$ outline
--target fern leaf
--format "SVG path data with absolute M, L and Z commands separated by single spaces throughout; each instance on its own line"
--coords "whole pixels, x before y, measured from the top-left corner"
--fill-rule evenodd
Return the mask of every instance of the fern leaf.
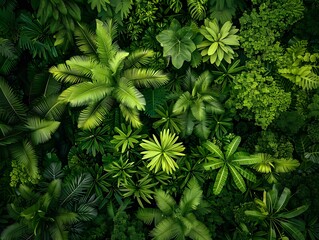
M 14 59 L 4 58 L 5 57 L 0 57 L 0 74 L 6 75 L 10 73 L 10 71 L 14 68 L 18 61 L 18 58 Z
M 84 129 L 91 129 L 98 126 L 105 120 L 105 116 L 108 114 L 111 109 L 112 103 L 112 99 L 108 97 L 102 100 L 88 106 L 88 107 L 81 111 L 78 120 L 78 127 Z
M 188 182 L 187 186 L 188 187 L 184 190 L 183 195 L 179 204 L 179 206 L 184 217 L 187 213 L 193 210 L 196 210 L 198 205 L 201 203 L 203 191 L 201 189 L 198 183 L 195 178 L 193 178 Z
M 75 30 L 74 34 L 75 34 L 76 43 L 81 52 L 88 55 L 94 57 L 92 58 L 97 59 L 97 52 L 96 48 L 97 48 L 95 40 L 95 35 L 87 26 L 82 24 L 78 24 L 78 26 Z
M 146 101 L 145 112 L 148 116 L 153 117 L 157 116 L 157 112 L 156 111 L 158 108 L 159 107 L 166 102 L 167 92 L 168 91 L 164 88 L 162 88 L 152 89 L 148 88 L 141 91 L 144 96 Z
M 39 99 L 39 101 L 34 105 L 33 110 L 35 112 L 40 116 L 45 119 L 52 120 L 59 120 L 61 117 L 63 113 L 66 105 L 58 101 L 58 95 L 55 94 L 48 97 Z
M 19 144 L 11 147 L 10 151 L 11 151 L 13 158 L 17 160 L 19 164 L 26 168 L 27 171 L 31 178 L 36 179 L 38 175 L 38 163 L 36 155 L 34 150 L 31 144 L 27 141 L 23 141 L 22 144 Z
M 17 57 L 15 53 L 15 49 L 13 44 L 10 40 L 6 39 L 0 37 L 0 54 L 5 57 L 11 59 L 16 59 Z
M 144 49 L 138 49 L 131 53 L 130 53 L 125 62 L 125 69 L 134 68 L 139 68 L 148 64 L 151 62 L 154 55 L 154 53 L 152 50 Z
M 146 208 L 140 208 L 137 213 L 137 218 L 141 220 L 146 224 L 150 225 L 154 220 L 155 225 L 157 225 L 160 221 L 162 218 L 162 213 L 158 209 Z
M 208 228 L 202 223 L 199 221 L 195 220 L 192 224 L 192 227 L 188 234 L 188 235 L 191 239 L 202 240 L 212 240 L 211 235 Z
M 60 124 L 60 122 L 54 121 L 44 120 L 37 117 L 32 117 L 34 118 L 29 118 L 27 121 L 26 127 L 30 130 L 31 130 L 31 138 L 34 144 L 38 144 L 43 143 L 51 139 L 51 135 L 56 131 Z
M 126 79 L 122 77 L 119 81 L 118 86 L 114 91 L 113 95 L 121 104 L 125 105 L 130 108 L 135 108 L 139 110 L 144 110 L 146 102 L 144 97 L 138 89 L 134 87 L 132 83 Z
M 158 71 L 151 69 L 141 69 L 134 68 L 126 70 L 125 71 L 123 75 L 126 79 L 131 80 L 135 86 L 144 87 L 159 87 L 167 83 L 169 79 L 168 76 L 160 71 Z
M 58 101 L 64 102 L 66 103 L 70 103 L 71 106 L 83 106 L 93 102 L 99 101 L 101 100 L 108 95 L 110 95 L 113 90 L 113 88 L 103 83 L 99 83 L 95 82 L 96 83 L 88 82 L 82 82 L 84 83 L 79 83 L 70 87 L 62 92 L 58 99 Z
M 19 223 L 15 223 L 4 229 L 4 230 L 1 234 L 1 239 L 12 240 L 19 239 L 23 240 L 30 239 L 33 237 L 33 233 L 31 232 L 30 231 L 27 225 Z
M 12 119 L 15 120 L 20 119 L 18 120 L 24 121 L 26 117 L 26 110 L 23 104 L 22 103 L 15 94 L 12 88 L 8 85 L 4 79 L 0 77 L 0 109 L 7 112 L 8 114 L 12 114 Z
M 72 71 L 76 72 L 80 75 L 85 77 L 89 79 L 92 77 L 92 69 L 94 69 L 97 64 L 96 62 L 89 57 L 85 56 L 74 56 L 76 57 L 72 57 L 71 59 L 66 61 L 66 63 L 71 70 L 72 68 Z
M 171 218 L 169 218 L 162 220 L 151 232 L 151 236 L 155 237 L 153 238 L 156 239 L 183 239 L 184 234 L 184 230 L 182 227 L 182 225 L 175 221 Z
M 201 20 L 205 18 L 206 14 L 206 9 L 204 5 L 203 6 L 202 1 L 198 0 L 187 0 L 187 2 L 189 10 L 191 17 L 197 20 Z
M 78 175 L 73 177 L 69 180 L 69 181 L 65 183 L 63 188 L 62 189 L 61 201 L 60 205 L 62 206 L 71 202 L 85 195 L 86 191 L 91 187 L 93 179 L 91 175 L 87 173 L 82 173 Z
M 75 70 L 70 68 L 68 65 L 64 64 L 59 64 L 59 65 L 51 67 L 49 70 L 50 73 L 52 73 L 54 78 L 59 81 L 63 81 L 62 82 L 74 84 L 75 83 L 91 81 L 91 79 Z
M 156 203 L 158 207 L 164 214 L 169 215 L 173 213 L 174 212 L 174 208 L 176 204 L 176 202 L 172 196 L 166 193 L 162 190 L 157 190 L 155 196 Z
M 115 13 L 119 13 L 122 20 L 127 17 L 128 13 L 129 14 L 132 7 L 133 1 L 131 0 L 112 0 L 110 1 L 111 5 L 115 8 Z
M 89 3 L 91 4 L 91 8 L 92 10 L 96 8 L 99 14 L 102 10 L 103 9 L 104 11 L 108 11 L 107 10 L 106 4 L 110 3 L 109 0 L 88 0 L 88 4 Z
M 124 116 L 125 120 L 129 122 L 134 128 L 140 128 L 142 126 L 142 122 L 140 121 L 139 114 L 138 110 L 135 108 L 130 108 L 125 105 L 121 104 L 119 105 L 122 115 Z

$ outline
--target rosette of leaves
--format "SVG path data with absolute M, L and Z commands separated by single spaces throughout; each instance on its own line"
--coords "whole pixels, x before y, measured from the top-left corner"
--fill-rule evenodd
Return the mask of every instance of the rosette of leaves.
M 255 199 L 257 210 L 246 210 L 245 214 L 255 220 L 264 230 L 268 231 L 268 239 L 272 240 L 279 239 L 279 238 L 284 239 L 283 233 L 288 233 L 293 239 L 298 240 L 304 240 L 305 238 L 303 232 L 305 228 L 305 222 L 295 218 L 300 215 L 308 209 L 309 205 L 303 205 L 292 210 L 287 210 L 286 207 L 291 197 L 291 192 L 289 188 L 284 188 L 283 192 L 279 195 L 276 185 L 273 185 L 273 189 L 268 192 L 264 191 L 263 198 L 262 200 L 258 199 Z
M 237 136 L 226 146 L 226 151 L 224 154 L 219 147 L 212 142 L 208 141 L 203 144 L 205 148 L 211 152 L 211 154 L 207 156 L 208 161 L 203 165 L 205 170 L 212 170 L 219 169 L 215 181 L 213 188 L 214 195 L 218 195 L 226 184 L 228 177 L 228 173 L 230 172 L 236 186 L 241 192 L 245 192 L 247 188 L 245 183 L 244 178 L 252 182 L 256 182 L 256 176 L 252 172 L 247 169 L 243 168 L 243 166 L 257 164 L 260 160 L 256 157 L 250 155 L 244 152 L 236 152 L 239 145 L 241 141 L 241 137 Z
M 215 63 L 218 67 L 223 60 L 230 64 L 235 55 L 233 48 L 233 46 L 239 46 L 238 36 L 236 34 L 238 31 L 234 25 L 233 27 L 230 21 L 225 22 L 221 28 L 217 20 L 218 19 L 210 20 L 205 18 L 204 24 L 199 30 L 205 39 L 204 41 L 197 45 L 197 49 L 201 50 L 201 54 L 203 58 L 203 63 L 209 60 L 211 64 Z
M 176 134 L 172 134 L 168 129 L 164 129 L 164 130 L 160 132 L 160 137 L 159 141 L 154 134 L 153 139 L 149 140 L 143 139 L 140 145 L 146 151 L 140 153 L 144 155 L 142 159 L 150 159 L 150 163 L 146 166 L 151 170 L 157 172 L 161 169 L 167 173 L 171 174 L 178 168 L 178 164 L 173 160 L 185 155 L 183 152 L 185 148 L 182 143 L 178 142 L 177 144 L 178 137 Z
M 163 57 L 170 57 L 172 61 L 173 66 L 178 69 L 182 67 L 184 61 L 190 62 L 191 60 L 193 66 L 197 66 L 200 60 L 200 56 L 197 55 L 195 51 L 196 49 L 196 45 L 199 41 L 199 37 L 194 29 L 194 26 L 181 27 L 181 24 L 174 18 L 169 28 L 169 29 L 162 31 L 156 38 L 163 48 Z

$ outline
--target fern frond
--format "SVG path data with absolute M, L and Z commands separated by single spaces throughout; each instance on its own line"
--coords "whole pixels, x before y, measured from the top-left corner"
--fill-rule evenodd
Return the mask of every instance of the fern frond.
M 20 144 L 15 145 L 10 148 L 10 152 L 12 153 L 13 158 L 17 160 L 19 164 L 21 164 L 27 171 L 31 178 L 37 178 L 38 172 L 38 163 L 34 148 L 32 146 L 28 141 L 24 141 Z
M 71 106 L 83 106 L 93 102 L 99 101 L 108 95 L 110 95 L 113 90 L 113 88 L 103 83 L 91 82 L 82 82 L 84 83 L 79 83 L 68 88 L 62 92 L 58 99 L 58 101 L 60 101 L 66 103 L 70 103 Z
M 189 10 L 191 17 L 197 20 L 201 20 L 205 18 L 206 16 L 206 9 L 202 2 L 203 1 L 197 0 L 187 0 L 187 2 Z
M 183 239 L 184 234 L 184 230 L 181 224 L 178 224 L 178 222 L 171 218 L 169 218 L 162 220 L 151 232 L 151 236 L 155 237 L 153 238 L 156 239 Z
M 162 190 L 157 190 L 155 196 L 156 203 L 158 207 L 164 214 L 169 215 L 173 213 L 176 206 L 176 202 L 172 196 Z
M 126 70 L 125 71 L 123 75 L 126 79 L 131 80 L 135 86 L 142 87 L 159 87 L 167 83 L 169 80 L 168 76 L 161 71 L 159 71 L 152 69 L 143 69 L 134 68 Z
M 14 68 L 18 61 L 18 58 L 14 59 L 4 58 L 5 57 L 0 57 L 0 74 L 6 75 L 10 73 L 10 71 Z
M 15 223 L 4 229 L 4 230 L 1 234 L 1 239 L 12 240 L 20 239 L 21 240 L 31 239 L 33 236 L 33 234 L 29 229 L 27 225 L 19 223 Z
M 137 218 L 141 220 L 146 224 L 150 225 L 154 220 L 154 224 L 156 225 L 160 222 L 162 218 L 162 214 L 160 210 L 156 209 L 148 208 L 140 208 L 137 213 Z
M 133 84 L 125 78 L 121 78 L 118 83 L 118 85 L 115 89 L 113 93 L 113 96 L 123 105 L 125 105 L 130 108 L 135 108 L 138 110 L 144 110 L 146 104 L 144 96 L 141 93 L 137 88 L 135 88 Z
M 12 42 L 10 40 L 6 39 L 0 37 L 0 54 L 4 57 L 11 59 L 16 59 L 17 57 L 16 53 L 14 52 L 16 51 L 14 46 Z
M 59 65 L 51 67 L 49 70 L 50 73 L 54 75 L 53 76 L 56 80 L 61 81 L 66 83 L 70 83 L 72 84 L 82 82 L 86 82 L 91 81 L 91 79 L 82 74 L 75 70 L 70 68 L 68 65 L 64 64 L 59 64 Z
M 66 105 L 58 101 L 58 95 L 54 94 L 55 95 L 51 95 L 48 97 L 39 99 L 37 103 L 34 105 L 33 110 L 35 112 L 40 116 L 45 119 L 52 120 L 59 120 L 61 117 L 63 113 Z
M 78 127 L 84 129 L 91 129 L 98 126 L 104 121 L 106 116 L 109 112 L 110 111 L 113 104 L 112 98 L 108 97 L 107 97 L 102 100 L 90 105 L 80 112 L 80 114 L 78 120 Z
M 148 64 L 151 62 L 153 57 L 155 53 L 151 50 L 145 49 L 138 49 L 133 52 L 130 53 L 125 62 L 125 69 L 134 68 L 139 68 Z
M 4 79 L 0 77 L 0 109 L 7 112 L 8 114 L 12 115 L 12 121 L 9 122 L 13 122 L 19 119 L 20 121 L 24 121 L 26 117 L 26 109 L 20 100 L 16 95 L 12 88 L 8 85 Z
M 31 130 L 31 133 L 30 133 L 33 143 L 37 145 L 38 144 L 43 143 L 51 139 L 51 135 L 56 131 L 60 124 L 60 122 L 41 119 L 37 117 L 31 117 L 33 118 L 28 118 L 27 123 L 26 125 L 27 129 Z
M 72 68 L 72 71 L 77 72 L 79 75 L 84 76 L 89 79 L 92 77 L 92 68 L 93 70 L 96 66 L 97 64 L 98 63 L 91 58 L 86 56 L 76 56 L 71 58 L 69 59 L 71 60 L 67 60 L 66 63 L 71 70 Z
M 125 105 L 121 104 L 119 106 L 122 114 L 126 121 L 127 121 L 135 128 L 140 128 L 142 126 L 142 122 L 140 121 L 139 114 L 138 110 L 135 108 L 130 108 Z
M 195 178 L 193 178 L 188 182 L 187 186 L 188 187 L 184 190 L 183 195 L 179 204 L 179 206 L 181 210 L 183 215 L 185 215 L 189 212 L 193 210 L 196 210 L 197 206 L 199 205 L 202 199 L 202 196 L 203 192 L 200 187 L 198 183 Z
M 76 176 L 75 176 L 70 179 L 65 183 L 63 189 L 62 187 L 61 201 L 60 205 L 62 206 L 71 202 L 85 195 L 87 190 L 91 187 L 93 179 L 91 175 L 87 173 L 82 173 Z
M 192 227 L 188 234 L 188 235 L 191 239 L 204 240 L 212 240 L 211 235 L 208 228 L 201 222 L 196 220 L 192 222 Z
M 116 30 L 115 26 L 110 19 L 106 24 L 99 20 L 96 20 L 96 36 L 97 52 L 101 63 L 107 66 L 108 65 L 108 61 L 115 55 L 115 48 L 113 44 L 113 38 L 116 32 Z
M 95 36 L 94 32 L 89 29 L 86 25 L 82 24 L 79 23 L 77 28 L 76 28 L 74 33 L 76 41 L 76 43 L 78 47 L 83 54 L 86 54 L 93 57 L 95 59 L 97 59 L 97 48 L 95 40 Z

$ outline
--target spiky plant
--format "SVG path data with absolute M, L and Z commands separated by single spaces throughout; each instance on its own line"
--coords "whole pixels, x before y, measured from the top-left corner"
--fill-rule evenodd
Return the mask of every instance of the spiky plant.
M 140 68 L 150 62 L 153 52 L 149 50 L 138 50 L 132 53 L 120 50 L 118 45 L 113 42 L 116 35 L 116 27 L 111 20 L 106 23 L 96 20 L 96 32 L 94 34 L 84 26 L 80 25 L 76 31 L 77 44 L 80 50 L 84 55 L 73 57 L 64 64 L 49 68 L 55 79 L 72 85 L 62 92 L 58 100 L 61 102 L 68 103 L 73 107 L 85 107 L 80 113 L 78 120 L 78 128 L 88 129 L 96 127 L 105 119 L 105 115 L 110 111 L 115 102 L 117 102 L 122 113 L 126 120 L 131 123 L 133 127 L 140 127 L 142 124 L 139 117 L 139 112 L 145 109 L 146 102 L 144 97 L 137 87 L 158 87 L 164 84 L 168 81 L 168 77 L 160 71 L 149 68 Z
M 215 63 L 218 67 L 223 60 L 230 64 L 235 55 L 233 48 L 233 46 L 239 46 L 238 36 L 235 34 L 239 31 L 232 24 L 230 21 L 225 22 L 221 28 L 217 20 L 218 19 L 210 20 L 205 18 L 204 24 L 199 30 L 205 39 L 204 41 L 197 45 L 197 49 L 201 50 L 201 54 L 203 57 L 203 61 L 205 62 L 209 60 L 211 64 Z
M 182 143 L 176 143 L 179 137 L 175 134 L 171 134 L 169 130 L 167 129 L 160 132 L 160 137 L 159 141 L 155 135 L 152 135 L 154 139 L 148 140 L 143 139 L 140 145 L 146 151 L 140 152 L 144 155 L 142 159 L 150 159 L 150 163 L 146 166 L 151 170 L 157 172 L 161 169 L 169 174 L 173 173 L 178 167 L 178 166 L 174 159 L 178 158 L 185 155 L 183 152 L 185 148 Z

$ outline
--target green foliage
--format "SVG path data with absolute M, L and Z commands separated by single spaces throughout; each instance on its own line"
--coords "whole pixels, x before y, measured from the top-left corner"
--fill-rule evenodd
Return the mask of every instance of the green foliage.
M 281 54 L 282 49 L 279 45 L 278 39 L 283 35 L 285 30 L 286 30 L 292 25 L 303 17 L 304 6 L 300 0 L 279 0 L 275 1 L 252 2 L 254 7 L 251 12 L 245 12 L 239 20 L 241 25 L 240 34 L 241 47 L 243 48 L 247 57 L 252 57 L 261 55 L 264 60 L 271 61 L 275 61 Z
M 184 61 L 190 62 L 192 57 L 192 52 L 196 51 L 196 46 L 193 40 L 195 34 L 191 27 L 182 27 L 178 21 L 174 19 L 171 23 L 170 28 L 161 32 L 156 38 L 160 43 L 163 48 L 163 56 L 166 57 L 168 56 L 171 57 L 173 66 L 178 69 L 182 67 Z
M 78 127 L 85 129 L 91 129 L 99 125 L 105 119 L 105 115 L 110 112 L 114 99 L 118 102 L 122 113 L 125 119 L 131 123 L 133 127 L 139 127 L 143 124 L 140 120 L 138 111 L 144 110 L 146 105 L 144 96 L 136 87 L 158 87 L 166 83 L 168 79 L 166 75 L 159 71 L 149 68 L 138 68 L 134 66 L 144 65 L 150 61 L 151 52 L 143 55 L 133 53 L 131 58 L 128 52 L 121 51 L 113 41 L 116 33 L 115 27 L 110 20 L 107 24 L 96 19 L 96 35 L 92 36 L 91 32 L 81 25 L 77 33 L 78 40 L 77 43 L 81 51 L 90 56 L 76 56 L 67 61 L 66 64 L 61 64 L 56 67 L 51 67 L 50 71 L 57 80 L 74 84 L 62 92 L 59 98 L 60 102 L 68 103 L 72 106 L 87 106 L 81 112 L 78 119 Z
M 140 135 L 141 129 L 138 129 L 133 132 L 133 131 L 130 125 L 129 124 L 126 128 L 125 124 L 121 124 L 121 129 L 117 127 L 116 126 L 114 130 L 120 135 L 114 135 L 112 140 L 110 142 L 115 145 L 116 150 L 119 151 L 121 147 L 121 152 L 122 154 L 126 152 L 128 152 L 136 146 L 133 145 L 140 143 L 139 139 L 144 138 L 148 135 L 144 134 Z
M 319 56 L 318 52 L 313 54 L 306 51 L 307 41 L 296 41 L 291 47 L 287 48 L 287 51 L 280 61 L 278 61 L 278 67 L 279 67 L 278 71 L 280 75 L 288 79 L 305 90 L 311 90 L 319 87 L 319 77 L 316 71 L 319 67 L 317 64 Z
M 210 18 L 213 19 L 215 18 L 222 23 L 225 23 L 226 21 L 230 21 L 235 14 L 237 5 L 241 5 L 241 1 L 237 0 L 210 0 L 209 3 L 209 8 Z
M 155 198 L 158 209 L 149 208 L 139 209 L 137 217 L 147 224 L 151 224 L 154 220 L 155 227 L 151 232 L 151 236 L 158 240 L 163 239 L 183 238 L 188 237 L 192 239 L 207 240 L 211 239 L 209 231 L 206 226 L 202 222 L 198 220 L 195 214 L 200 206 L 203 202 L 202 197 L 203 197 L 203 193 L 199 185 L 195 179 L 191 179 L 184 191 L 179 203 L 177 204 L 173 197 L 161 190 L 157 190 L 155 194 Z
M 180 133 L 181 131 L 181 120 L 176 116 L 178 115 L 173 113 L 173 105 L 171 105 L 165 108 L 161 106 L 156 110 L 156 112 L 161 119 L 158 120 L 153 123 L 153 128 L 158 129 L 161 125 L 161 129 L 168 129 L 173 133 Z
M 279 195 L 276 185 L 273 185 L 273 189 L 268 192 L 264 191 L 263 198 L 262 200 L 258 199 L 255 199 L 255 203 L 258 210 L 246 210 L 245 214 L 251 217 L 261 225 L 268 233 L 268 239 L 277 239 L 277 236 L 284 237 L 283 232 L 288 233 L 293 239 L 297 240 L 301 240 L 305 239 L 303 232 L 305 227 L 304 222 L 294 218 L 300 215 L 308 209 L 309 205 L 303 205 L 295 209 L 289 211 L 285 210 L 286 207 L 291 197 L 291 192 L 288 188 L 284 188 L 283 192 Z
M 206 6 L 207 0 L 187 0 L 188 10 L 192 18 L 196 20 L 201 20 L 205 18 L 206 16 Z
M 211 64 L 215 63 L 218 67 L 224 59 L 229 65 L 232 59 L 236 56 L 233 50 L 232 46 L 239 46 L 238 36 L 235 34 L 239 31 L 232 24 L 229 20 L 220 27 L 217 19 L 211 20 L 205 18 L 204 25 L 198 30 L 204 37 L 206 39 L 196 46 L 201 52 L 202 57 L 203 55 L 203 63 L 209 60 Z
M 248 72 L 243 72 L 235 77 L 234 81 L 233 90 L 231 93 L 232 98 L 234 102 L 233 103 L 237 109 L 244 110 L 248 110 L 248 116 L 255 119 L 255 124 L 260 126 L 265 129 L 283 112 L 287 110 L 290 104 L 291 100 L 290 93 L 285 91 L 279 87 L 275 81 L 272 76 L 265 76 L 265 72 L 262 68 L 258 70 L 252 70 Z
M 237 136 L 226 147 L 226 151 L 224 154 L 218 146 L 213 143 L 209 141 L 205 142 L 203 145 L 206 149 L 210 151 L 210 155 L 207 156 L 208 162 L 204 164 L 204 170 L 212 170 L 219 169 L 215 181 L 213 189 L 214 194 L 216 195 L 220 194 L 226 183 L 228 178 L 228 173 L 230 172 L 236 186 L 241 192 L 245 192 L 247 188 L 243 177 L 250 181 L 256 182 L 256 176 L 252 172 L 247 169 L 245 169 L 241 166 L 248 165 L 252 165 L 258 163 L 260 160 L 254 156 L 250 156 L 250 155 L 244 152 L 236 152 L 239 145 L 241 141 L 241 137 Z
M 173 160 L 185 155 L 183 152 L 185 148 L 182 143 L 176 143 L 179 137 L 175 135 L 177 134 L 173 134 L 167 129 L 160 132 L 160 137 L 159 141 L 155 135 L 152 135 L 154 139 L 148 140 L 143 139 L 140 145 L 146 151 L 140 152 L 144 155 L 142 159 L 150 159 L 150 163 L 146 166 L 151 170 L 155 170 L 153 171 L 158 172 L 160 168 L 168 174 L 172 174 L 178 167 L 177 163 Z

